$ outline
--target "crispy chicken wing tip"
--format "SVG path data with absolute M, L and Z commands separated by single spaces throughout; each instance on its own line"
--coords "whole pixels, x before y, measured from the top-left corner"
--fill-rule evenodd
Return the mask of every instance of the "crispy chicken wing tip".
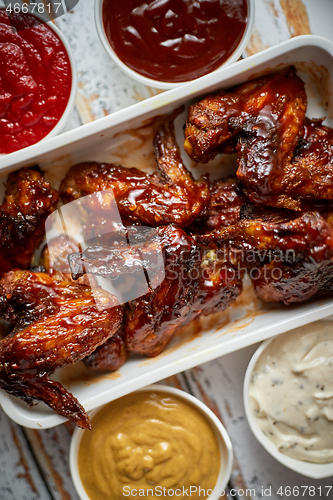
M 72 421 L 81 428 L 87 429 L 91 429 L 91 424 L 88 415 L 82 406 L 75 397 L 62 386 L 59 382 L 49 379 L 47 374 L 37 374 L 33 375 L 28 372 L 23 375 L 22 373 L 18 376 L 14 373 L 7 373 L 5 366 L 0 364 L 0 388 L 4 390 L 8 393 L 21 399 L 31 406 L 37 401 L 41 401 L 48 405 L 51 409 L 55 410 L 58 414 Z

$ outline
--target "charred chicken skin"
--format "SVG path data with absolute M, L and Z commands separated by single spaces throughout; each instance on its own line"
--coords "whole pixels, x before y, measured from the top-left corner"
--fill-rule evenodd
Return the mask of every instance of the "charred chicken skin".
M 244 127 L 248 127 L 251 134 L 251 124 L 256 129 L 263 127 L 266 119 L 268 129 L 274 128 L 275 133 L 279 132 L 282 149 L 281 153 L 291 155 L 290 150 L 294 151 L 301 133 L 307 105 L 307 100 L 303 81 L 297 76 L 294 68 L 290 68 L 285 71 L 278 73 L 274 73 L 246 83 L 227 91 L 222 90 L 190 106 L 186 125 L 184 146 L 188 155 L 196 161 L 206 163 L 220 153 L 235 153 L 238 137 Z M 281 130 L 277 130 L 277 120 L 281 120 Z M 269 134 L 271 140 L 272 130 Z
M 76 242 L 73 238 L 65 234 L 61 234 L 48 242 L 43 249 L 39 263 L 48 274 L 61 281 L 72 281 L 72 275 L 69 264 L 68 257 L 76 252 L 81 252 L 81 245 Z M 90 355 L 83 359 L 84 363 L 89 369 L 115 371 L 127 360 L 128 354 L 123 339 L 123 329 L 121 324 L 119 330 L 109 339 L 104 344 L 100 346 Z M 80 277 L 75 277 L 76 282 L 95 287 L 97 284 L 94 276 L 85 274 Z
M 147 355 L 151 357 L 158 355 L 177 333 L 179 329 L 200 316 L 223 310 L 234 301 L 241 291 L 241 281 L 236 275 L 235 270 L 229 262 L 216 260 L 214 251 L 205 252 L 198 246 L 193 238 L 189 236 L 180 228 L 170 225 L 151 230 L 147 238 L 146 249 L 141 240 L 137 248 L 133 247 L 131 250 L 135 256 L 140 248 L 143 256 L 143 265 L 147 271 L 156 263 L 156 253 L 159 248 L 163 255 L 164 266 L 154 272 L 154 282 L 150 282 L 150 291 L 142 296 L 128 303 L 125 314 L 124 329 L 125 333 L 124 338 L 128 351 Z M 105 259 L 106 247 L 89 248 L 82 254 L 72 255 L 71 267 L 76 274 L 80 267 L 81 271 L 112 278 L 118 273 L 113 258 Z M 128 267 L 135 272 L 135 268 L 130 265 Z M 110 247 L 109 251 L 111 255 L 114 250 Z
M 59 383 L 50 379 L 49 375 L 59 368 L 76 362 L 91 354 L 97 347 L 105 342 L 116 333 L 122 323 L 122 310 L 116 298 L 101 288 L 92 289 L 84 285 L 71 282 L 59 281 L 44 273 L 34 273 L 27 271 L 14 270 L 4 275 L 0 283 L 0 316 L 14 325 L 14 330 L 0 342 L 0 387 L 9 393 L 18 397 L 31 404 L 36 400 L 43 401 L 60 415 L 72 420 L 81 428 L 91 428 L 90 421 L 85 411 L 76 398 Z
M 198 237 L 202 243 L 209 244 L 215 242 L 218 247 L 227 248 L 238 258 L 239 264 L 248 269 L 257 294 L 262 299 L 267 302 L 282 301 L 287 304 L 294 302 L 302 302 L 319 293 L 323 293 L 333 288 L 331 284 L 333 277 L 333 229 L 331 224 L 332 214 L 328 211 L 329 207 L 322 206 L 322 214 L 318 211 L 311 211 L 300 213 L 288 210 L 276 209 L 249 204 L 242 207 L 241 220 L 233 226 Z
M 126 168 L 112 164 L 84 163 L 75 166 L 70 169 L 62 183 L 60 189 L 62 200 L 67 203 L 84 196 L 100 191 L 103 199 L 103 191 L 112 189 L 117 203 L 120 214 L 124 223 L 137 223 L 156 226 L 174 223 L 181 227 L 187 226 L 197 218 L 209 201 L 209 188 L 206 178 L 201 178 L 197 182 L 183 164 L 175 137 L 173 120 L 179 114 L 179 109 L 169 115 L 156 118 L 154 129 L 154 145 L 159 172 L 150 175 L 135 168 Z M 105 210 L 109 204 L 109 195 L 105 194 Z
M 103 344 L 96 349 L 93 353 L 86 357 L 83 361 L 87 368 L 93 370 L 116 371 L 126 362 L 129 356 L 129 352 L 125 344 L 123 327 L 121 326 L 115 334 Z
M 313 120 L 305 119 L 304 126 L 304 135 L 298 146 L 292 159 L 285 167 L 285 178 L 282 183 L 282 187 L 288 195 L 292 196 L 298 200 L 298 206 L 302 208 L 318 200 L 333 200 L 333 129 L 329 127 L 322 125 L 322 120 Z
M 222 179 L 210 183 L 210 191 L 211 197 L 208 205 L 202 214 L 201 218 L 197 220 L 189 226 L 189 230 L 194 234 L 207 232 L 234 224 L 240 219 L 241 206 L 248 201 L 247 197 L 244 195 L 242 187 L 235 177 L 230 177 Z
M 264 77 L 242 85 L 228 92 L 222 91 L 215 95 L 209 96 L 191 107 L 185 132 L 185 150 L 193 160 L 206 162 L 219 153 L 228 153 L 237 151 L 238 157 L 237 178 L 243 183 L 246 195 L 252 202 L 296 210 L 302 210 L 302 200 L 333 199 L 332 181 L 333 177 L 333 130 L 322 125 L 320 120 L 311 121 L 305 118 L 307 100 L 303 83 L 292 67 L 289 70 Z
M 30 168 L 24 168 L 16 172 L 10 174 L 7 181 L 4 201 L 0 208 L 0 277 L 6 272 L 10 271 L 13 267 L 24 269 L 29 267 L 34 252 L 42 241 L 45 233 L 45 221 L 50 214 L 54 211 L 57 205 L 59 197 L 57 192 L 51 188 L 50 184 L 45 181 L 40 171 Z

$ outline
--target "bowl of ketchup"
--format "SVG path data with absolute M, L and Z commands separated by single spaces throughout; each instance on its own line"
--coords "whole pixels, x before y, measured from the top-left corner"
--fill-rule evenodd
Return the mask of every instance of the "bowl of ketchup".
M 37 14 L 8 12 L 0 7 L 0 155 L 11 153 L 29 146 L 59 133 L 67 121 L 73 109 L 75 101 L 77 84 L 77 78 L 74 58 L 69 45 L 58 28 Z
M 95 0 L 95 18 L 97 30 L 101 41 L 107 53 L 118 66 L 131 77 L 146 85 L 163 89 L 169 89 L 191 81 L 239 59 L 249 40 L 254 22 L 254 0 L 128 0 L 124 1 L 114 0 Z

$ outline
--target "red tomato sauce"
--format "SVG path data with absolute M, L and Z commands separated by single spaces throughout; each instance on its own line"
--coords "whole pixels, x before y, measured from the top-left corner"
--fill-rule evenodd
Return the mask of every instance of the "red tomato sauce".
M 145 0 L 103 0 L 103 23 L 106 35 L 113 49 L 121 60 L 132 69 L 144 76 L 161 81 L 174 82 L 188 81 L 208 73 L 218 67 L 229 58 L 239 44 L 245 31 L 248 14 L 247 0 Z
M 0 153 L 9 153 L 31 145 L 39 141 L 51 131 L 60 119 L 66 107 L 70 96 L 72 76 L 70 62 L 63 43 L 47 25 L 37 20 L 34 16 L 27 14 L 7 14 L 3 8 L 0 12 Z

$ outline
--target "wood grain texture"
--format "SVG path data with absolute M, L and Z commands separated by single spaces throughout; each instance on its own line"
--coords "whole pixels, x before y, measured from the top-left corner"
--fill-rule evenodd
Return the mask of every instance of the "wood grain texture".
M 40 499 L 51 500 L 47 487 L 35 461 L 24 435 L 23 429 L 8 418 L 0 408 L 0 500 L 31 500 Z
M 25 429 L 24 431 L 26 438 L 30 445 L 34 453 L 36 462 L 38 465 L 48 489 L 54 500 L 79 500 L 70 476 L 69 461 L 69 446 L 73 427 L 70 423 L 55 428 L 44 430 L 39 430 Z
M 303 0 L 280 0 L 280 4 L 285 16 L 287 25 L 288 25 L 290 33 L 292 37 L 302 35 L 311 34 L 311 31 L 306 7 L 302 1 Z

